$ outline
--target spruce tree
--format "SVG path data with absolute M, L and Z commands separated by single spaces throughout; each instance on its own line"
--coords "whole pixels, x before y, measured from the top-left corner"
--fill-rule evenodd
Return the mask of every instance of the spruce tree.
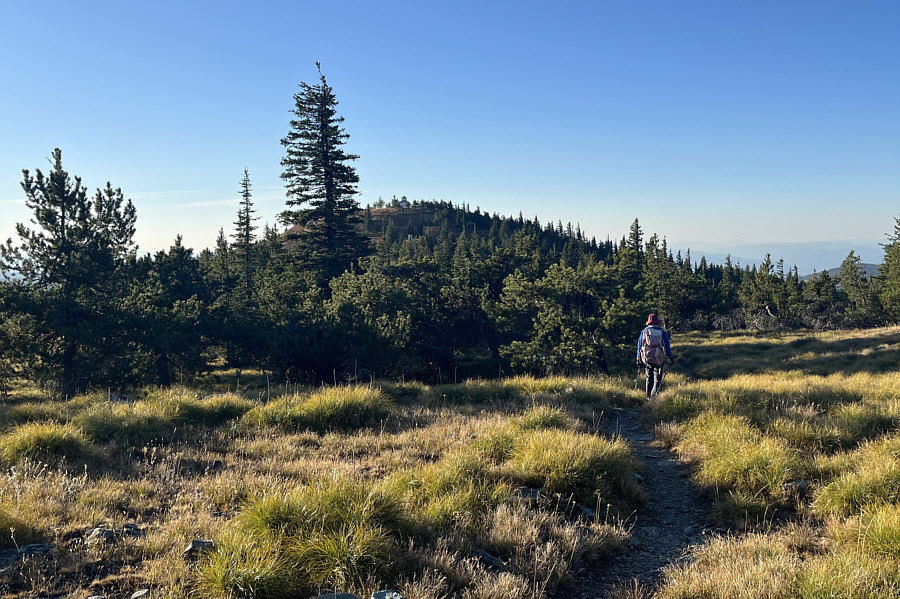
M 900 321 L 900 218 L 895 218 L 894 233 L 888 235 L 888 243 L 883 245 L 884 249 L 884 260 L 879 270 L 878 281 L 879 299 L 889 321 L 896 323 Z
M 321 71 L 320 64 L 316 63 L 321 81 L 317 85 L 300 84 L 302 90 L 294 96 L 295 106 L 289 132 L 281 141 L 287 153 L 281 162 L 284 169 L 280 177 L 285 181 L 288 209 L 281 213 L 281 220 L 290 228 L 288 236 L 297 242 L 298 255 L 304 266 L 313 272 L 321 284 L 340 274 L 368 250 L 368 240 L 356 230 L 360 209 L 356 200 L 358 176 L 351 163 L 359 157 L 344 151 L 342 147 L 349 136 L 342 127 L 343 118 L 336 113 L 337 99 Z
M 250 177 L 246 167 L 240 185 L 241 201 L 237 216 L 237 220 L 234 222 L 235 228 L 233 247 L 240 272 L 242 289 L 245 299 L 250 297 L 253 284 L 253 275 L 254 263 L 252 254 L 255 237 L 254 231 L 258 228 L 253 223 L 259 218 L 254 216 L 255 211 L 253 207 Z

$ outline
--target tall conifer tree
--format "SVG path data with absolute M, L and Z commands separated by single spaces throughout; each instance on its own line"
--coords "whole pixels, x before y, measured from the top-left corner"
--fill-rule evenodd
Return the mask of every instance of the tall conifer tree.
M 879 270 L 878 280 L 879 298 L 888 318 L 892 322 L 900 322 L 900 216 L 895 221 L 893 234 L 888 234 L 888 243 L 884 244 L 884 261 Z
M 252 253 L 255 236 L 254 231 L 258 228 L 253 223 L 259 218 L 254 216 L 255 211 L 253 207 L 250 177 L 247 169 L 245 167 L 240 189 L 241 199 L 240 206 L 235 223 L 235 230 L 233 247 L 237 255 L 244 294 L 249 297 L 253 283 L 253 269 L 254 265 Z
M 343 118 L 336 113 L 337 99 L 321 71 L 320 64 L 316 63 L 321 81 L 317 85 L 300 84 L 302 90 L 294 96 L 295 106 L 289 132 L 281 141 L 287 153 L 281 162 L 284 169 L 280 177 L 285 181 L 288 209 L 281 213 L 281 219 L 290 228 L 289 233 L 298 243 L 299 254 L 305 266 L 313 271 L 322 284 L 346 270 L 368 247 L 367 239 L 356 230 L 360 208 L 356 200 L 358 176 L 351 162 L 359 157 L 344 151 L 342 147 L 349 136 L 342 127 Z

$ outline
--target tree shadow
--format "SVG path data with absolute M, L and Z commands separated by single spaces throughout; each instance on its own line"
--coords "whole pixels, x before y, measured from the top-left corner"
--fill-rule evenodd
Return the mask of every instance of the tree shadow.
M 881 373 L 900 369 L 900 326 L 863 332 L 857 336 L 830 339 L 826 336 L 806 336 L 788 340 L 793 334 L 788 334 L 783 337 L 749 338 L 745 335 L 712 339 L 704 343 L 684 346 L 679 362 L 681 368 L 695 377 L 704 379 L 725 378 L 739 374 L 756 374 L 765 372 L 798 371 L 812 375 L 871 373 Z

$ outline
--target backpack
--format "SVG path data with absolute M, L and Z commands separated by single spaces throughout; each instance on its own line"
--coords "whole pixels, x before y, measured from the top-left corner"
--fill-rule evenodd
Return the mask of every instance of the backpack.
M 647 327 L 644 331 L 640 353 L 642 361 L 646 364 L 652 366 L 661 366 L 664 362 L 665 354 L 663 344 L 663 329 L 657 328 Z

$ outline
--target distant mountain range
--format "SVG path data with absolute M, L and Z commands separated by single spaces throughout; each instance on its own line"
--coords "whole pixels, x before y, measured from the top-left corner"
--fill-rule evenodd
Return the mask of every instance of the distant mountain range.
M 879 243 L 870 241 L 860 242 L 844 241 L 830 242 L 804 242 L 757 244 L 736 244 L 731 246 L 698 242 L 670 244 L 671 248 L 680 248 L 683 256 L 689 247 L 692 261 L 696 263 L 703 255 L 709 263 L 722 264 L 729 255 L 733 264 L 741 266 L 759 264 L 763 261 L 766 253 L 770 253 L 773 263 L 783 258 L 786 271 L 796 265 L 802 277 L 825 270 L 839 269 L 840 265 L 852 249 L 867 269 L 877 269 L 883 260 L 884 251 Z
M 866 274 L 872 277 L 877 276 L 881 265 L 865 263 L 860 263 L 859 266 L 863 271 Z M 841 270 L 841 267 L 835 267 L 827 270 L 828 275 L 832 277 L 837 277 Z M 806 281 L 816 275 L 812 274 L 808 274 L 800 277 L 800 279 Z

